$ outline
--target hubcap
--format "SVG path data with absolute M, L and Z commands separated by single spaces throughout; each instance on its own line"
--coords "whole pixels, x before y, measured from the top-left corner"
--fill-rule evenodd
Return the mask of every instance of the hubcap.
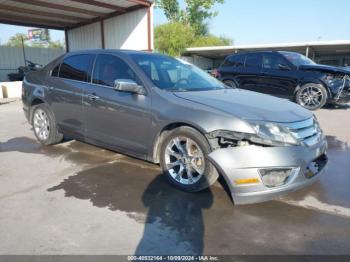
M 182 184 L 186 185 L 193 184 L 200 180 L 204 173 L 205 169 L 205 160 L 204 155 L 198 144 L 191 139 L 186 137 L 174 137 L 169 143 L 166 148 L 165 157 L 166 166 L 169 173 L 176 181 Z
M 45 112 L 41 109 L 37 109 L 34 114 L 33 122 L 34 130 L 36 134 L 39 138 L 40 140 L 44 141 L 48 138 L 50 130 L 50 127 L 48 118 Z
M 299 100 L 300 100 L 302 106 L 308 107 L 311 108 L 315 108 L 319 106 L 322 102 L 323 98 L 323 94 L 321 90 L 317 87 L 315 86 L 311 86 L 302 90 L 299 96 Z

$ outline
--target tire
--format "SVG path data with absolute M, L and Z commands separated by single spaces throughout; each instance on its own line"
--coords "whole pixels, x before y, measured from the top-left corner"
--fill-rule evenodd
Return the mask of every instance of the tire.
M 188 192 L 193 192 L 200 191 L 207 188 L 214 183 L 218 179 L 219 175 L 215 167 L 210 162 L 207 157 L 211 150 L 210 146 L 206 138 L 200 133 L 194 129 L 189 127 L 184 126 L 175 129 L 166 134 L 161 144 L 160 151 L 160 163 L 163 173 L 170 184 L 181 190 Z M 175 141 L 180 142 L 180 148 L 187 152 L 182 154 L 175 142 Z
M 41 144 L 46 145 L 53 145 L 58 143 L 63 140 L 63 134 L 60 133 L 57 128 L 56 122 L 54 118 L 53 114 L 49 108 L 46 104 L 43 103 L 33 106 L 32 111 L 32 122 L 34 133 L 37 139 Z
M 223 83 L 228 86 L 232 88 L 238 88 L 238 87 L 237 83 L 233 80 L 224 80 Z
M 309 83 L 304 85 L 300 88 L 296 94 L 296 102 L 300 105 L 309 110 L 316 110 L 323 107 L 326 103 L 328 98 L 328 94 L 326 89 L 323 85 L 319 84 L 311 83 Z

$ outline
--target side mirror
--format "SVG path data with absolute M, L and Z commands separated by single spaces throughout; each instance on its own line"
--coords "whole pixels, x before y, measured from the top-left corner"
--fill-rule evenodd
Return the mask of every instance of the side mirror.
M 292 69 L 287 65 L 283 64 L 278 64 L 278 67 L 280 70 L 289 71 Z
M 117 79 L 116 81 L 115 79 L 114 88 L 115 90 L 127 92 L 136 94 L 141 95 L 145 95 L 145 91 L 143 87 L 139 85 L 134 81 L 130 79 Z

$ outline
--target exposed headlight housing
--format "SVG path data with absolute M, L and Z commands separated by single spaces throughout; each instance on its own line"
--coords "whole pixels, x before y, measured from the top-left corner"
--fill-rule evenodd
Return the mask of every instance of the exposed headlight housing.
M 213 138 L 217 137 L 222 138 L 225 140 L 233 140 L 237 143 L 233 146 L 243 146 L 248 143 L 244 141 L 248 141 L 257 144 L 265 145 L 270 146 L 286 146 L 301 145 L 300 141 L 296 138 L 290 130 L 283 126 L 272 123 L 260 122 L 256 122 L 254 123 L 250 123 L 254 129 L 255 133 L 241 133 L 232 131 L 222 130 L 218 130 L 213 132 L 209 134 L 208 138 Z
M 273 123 L 252 123 L 252 125 L 255 131 L 256 131 L 256 135 L 252 135 L 250 138 L 251 141 L 257 143 L 274 146 L 295 145 L 300 145 L 300 142 L 287 128 Z

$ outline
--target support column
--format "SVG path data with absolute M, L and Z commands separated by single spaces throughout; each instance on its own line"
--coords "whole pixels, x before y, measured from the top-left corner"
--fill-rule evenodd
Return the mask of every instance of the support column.
M 306 57 L 310 57 L 309 56 L 310 49 L 308 45 L 306 48 Z
M 65 27 L 64 31 L 65 37 L 65 46 L 66 52 L 69 52 L 69 42 L 68 35 L 68 31 Z
M 104 21 L 103 18 L 100 22 L 101 39 L 101 48 L 104 49 L 105 49 L 105 39 L 104 35 L 105 37 L 104 30 Z

